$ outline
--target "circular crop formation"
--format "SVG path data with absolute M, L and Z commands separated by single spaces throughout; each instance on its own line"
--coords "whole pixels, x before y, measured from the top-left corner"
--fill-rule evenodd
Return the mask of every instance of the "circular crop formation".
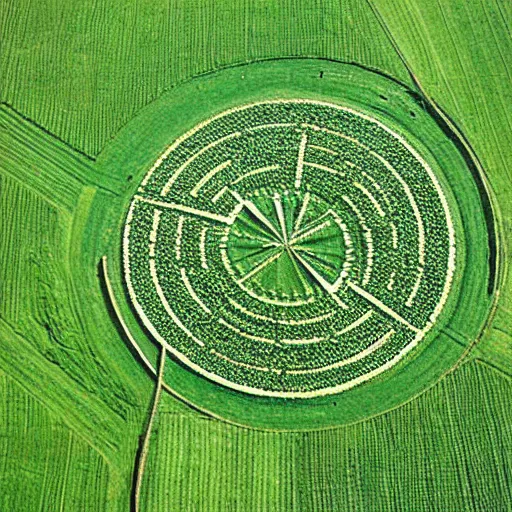
M 390 368 L 422 340 L 435 323 L 448 300 L 457 258 L 453 221 L 441 185 L 428 164 L 404 138 L 372 117 L 343 106 L 303 99 L 262 101 L 231 109 L 200 124 L 174 142 L 147 173 L 133 199 L 126 219 L 123 242 L 124 274 L 130 298 L 140 318 L 158 342 L 190 369 L 227 387 L 256 395 L 305 398 L 340 392 L 365 381 Z

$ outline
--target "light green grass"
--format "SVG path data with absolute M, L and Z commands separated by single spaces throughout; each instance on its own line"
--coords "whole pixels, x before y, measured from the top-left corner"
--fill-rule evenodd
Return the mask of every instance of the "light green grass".
M 115 481 L 119 482 L 116 468 L 111 468 L 108 463 L 84 438 L 50 413 L 47 408 L 4 373 L 0 373 L 0 413 L 2 420 L 0 427 L 0 448 L 2 455 L 0 462 L 1 485 L 0 506 L 2 510 L 22 510 L 27 511 L 48 510 L 73 512 L 79 510 L 103 510 L 109 499 L 109 485 Z M 121 482 L 117 497 L 127 490 Z
M 91 0 L 79 6 L 45 0 L 30 7 L 25 3 L 7 2 L 2 5 L 3 27 L 10 36 L 4 46 L 2 99 L 58 136 L 90 155 L 97 155 L 109 139 L 142 107 L 176 84 L 195 75 L 237 63 L 286 56 L 315 56 L 363 64 L 407 80 L 407 75 L 367 5 L 359 1 L 324 4 L 290 0 L 279 2 L 264 0 L 225 1 L 205 0 L 199 2 L 172 0 L 157 3 L 145 0 L 135 4 L 129 1 L 100 4 Z
M 510 30 L 512 15 L 510 3 L 498 1 L 473 1 L 468 3 L 448 2 L 428 3 L 409 1 L 399 6 L 391 2 L 377 0 L 373 2 L 403 53 L 429 93 L 449 114 L 460 127 L 481 160 L 495 198 L 495 208 L 501 218 L 502 232 L 502 244 L 505 257 L 501 271 L 505 276 L 497 308 L 499 312 L 499 325 L 506 324 L 505 330 L 491 326 L 474 353 L 480 357 L 498 362 L 501 368 L 510 375 L 512 371 L 508 354 L 502 356 L 504 343 L 511 342 L 512 308 L 512 276 L 507 269 L 512 247 L 510 221 L 512 214 L 510 195 L 512 184 L 511 168 L 512 154 L 512 111 L 507 106 L 512 100 L 512 90 L 510 86 L 512 41 Z

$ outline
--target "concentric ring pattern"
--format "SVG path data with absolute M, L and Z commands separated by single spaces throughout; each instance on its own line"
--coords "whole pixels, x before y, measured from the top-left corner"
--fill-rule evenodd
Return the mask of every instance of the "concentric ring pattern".
M 429 165 L 404 138 L 368 115 L 342 106 L 298 98 L 243 105 L 206 120 L 174 142 L 147 173 L 131 203 L 123 234 L 124 274 L 130 298 L 138 314 L 155 339 L 184 364 L 209 379 L 234 389 L 257 395 L 304 398 L 340 392 L 373 377 L 394 365 L 431 330 L 448 299 L 456 262 L 456 243 L 452 219 L 442 186 Z

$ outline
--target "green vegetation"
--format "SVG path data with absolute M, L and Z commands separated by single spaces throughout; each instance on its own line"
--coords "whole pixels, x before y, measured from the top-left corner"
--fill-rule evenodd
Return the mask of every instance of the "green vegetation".
M 116 476 L 105 459 L 78 434 L 61 421 L 55 419 L 43 405 L 11 379 L 2 373 L 0 377 L 0 413 L 2 420 L 0 427 L 0 448 L 2 452 L 2 462 L 0 466 L 2 477 L 2 493 L 0 497 L 0 507 L 4 510 L 71 510 L 75 507 L 87 510 L 102 510 L 108 498 L 108 482 L 116 480 Z M 22 493 L 7 492 L 10 489 L 23 489 Z M 19 471 L 12 471 L 11 467 L 18 467 Z
M 204 511 L 238 509 L 240 502 L 250 503 L 255 510 L 270 511 L 336 510 L 367 510 L 373 512 L 401 510 L 445 510 L 451 512 L 463 510 L 507 510 L 506 505 L 512 497 L 506 474 L 512 443 L 502 426 L 512 420 L 510 408 L 502 406 L 512 398 L 510 384 L 486 365 L 472 363 L 463 366 L 419 398 L 396 410 L 364 422 L 328 431 L 276 434 L 236 428 L 222 423 L 201 420 L 194 416 L 180 416 L 167 412 L 163 403 L 159 429 L 151 448 L 142 500 L 146 510 L 192 509 Z M 198 440 L 205 449 L 196 450 Z
M 2 33 L 0 136 L 0 482 L 0 509 L 12 511 L 62 510 L 125 511 L 130 507 L 134 464 L 154 392 L 159 349 L 136 319 L 124 290 L 120 240 L 129 204 L 146 172 L 172 142 L 205 119 L 239 105 L 268 99 L 305 97 L 346 105 L 367 113 L 406 138 L 427 159 L 447 196 L 457 235 L 457 267 L 450 300 L 427 338 L 390 370 L 339 395 L 285 401 L 239 393 L 202 378 L 170 357 L 165 366 L 165 389 L 154 422 L 141 491 L 141 510 L 236 510 L 301 511 L 328 510 L 501 511 L 509 508 L 512 441 L 510 429 L 512 282 L 509 274 L 512 147 L 510 2 L 392 2 L 218 1 L 120 2 L 4 2 L 0 10 Z M 102 288 L 98 263 L 106 252 L 119 309 L 150 365 L 146 367 L 124 336 Z M 480 176 L 452 130 L 440 121 L 424 93 L 450 117 L 480 160 L 486 174 Z M 282 57 L 294 59 L 244 66 L 240 64 Z M 301 430 L 301 432 L 261 432 L 260 428 Z M 420 92 L 397 50 L 421 85 Z M 194 75 L 230 68 L 192 81 Z M 212 416 L 251 426 L 235 426 Z M 200 410 L 176 399 L 178 394 Z

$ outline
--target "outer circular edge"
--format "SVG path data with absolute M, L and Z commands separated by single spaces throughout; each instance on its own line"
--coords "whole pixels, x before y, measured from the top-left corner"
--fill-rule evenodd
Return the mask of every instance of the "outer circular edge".
M 442 314 L 451 327 L 455 316 L 457 324 L 467 326 L 468 337 L 459 344 L 451 341 L 446 333 L 434 329 L 413 357 L 406 358 L 387 373 L 336 397 L 337 403 L 325 398 L 288 401 L 285 408 L 282 400 L 243 395 L 195 376 L 176 361 L 170 361 L 166 370 L 170 385 L 165 385 L 169 393 L 190 406 L 212 417 L 241 427 L 265 431 L 302 431 L 323 430 L 356 423 L 382 414 L 408 403 L 430 389 L 444 376 L 455 368 L 480 336 L 494 309 L 497 287 L 487 290 L 501 269 L 489 266 L 486 249 L 495 250 L 488 238 L 491 220 L 483 210 L 488 193 L 480 188 L 479 182 L 460 147 L 431 110 L 425 108 L 421 97 L 407 86 L 388 76 L 359 66 L 328 59 L 312 58 L 284 58 L 242 63 L 185 81 L 142 109 L 101 152 L 97 160 L 98 172 L 112 174 L 130 182 L 118 198 L 107 205 L 97 200 L 94 205 L 106 216 L 101 224 L 92 214 L 87 222 L 87 244 L 94 236 L 99 240 L 97 258 L 107 253 L 112 263 L 112 282 L 126 320 L 150 361 L 157 362 L 156 346 L 133 315 L 121 277 L 119 236 L 112 238 L 112 232 L 122 228 L 129 203 L 134 191 L 133 175 L 142 177 L 167 144 L 163 143 L 162 134 L 154 133 L 152 121 L 166 119 L 172 113 L 180 123 L 185 107 L 182 97 L 195 102 L 198 91 L 215 91 L 208 103 L 229 105 L 243 86 L 242 96 L 258 99 L 260 93 L 239 80 L 265 78 L 258 86 L 280 90 L 285 86 L 300 92 L 312 91 L 318 99 L 329 99 L 334 94 L 346 96 L 350 105 L 363 105 L 379 118 L 384 118 L 397 129 L 402 125 L 403 116 L 426 118 L 433 127 L 432 136 L 422 128 L 413 128 L 413 139 L 425 141 L 421 145 L 440 174 L 440 181 L 452 183 L 463 177 L 469 190 L 462 198 L 449 197 L 450 204 L 456 203 L 462 214 L 455 217 L 457 229 L 467 222 L 475 229 L 468 249 L 479 249 L 467 263 L 472 276 L 470 281 L 460 267 L 455 276 L 454 286 L 474 295 L 478 308 L 471 307 L 471 317 L 463 314 L 469 310 L 467 301 L 460 299 Z M 455 157 L 454 175 L 446 173 L 446 155 Z M 439 160 L 427 149 L 431 147 L 439 142 L 443 141 Z M 388 102 L 397 105 L 397 116 L 384 114 Z M 361 96 L 354 97 L 354 84 L 363 84 Z M 464 240 L 461 257 L 465 260 L 466 244 Z M 145 134 L 151 138 L 151 144 L 141 138 Z M 324 80 L 318 81 L 319 71 L 324 72 Z M 418 122 L 409 119 L 405 125 Z M 488 179 L 483 174 L 479 179 Z

